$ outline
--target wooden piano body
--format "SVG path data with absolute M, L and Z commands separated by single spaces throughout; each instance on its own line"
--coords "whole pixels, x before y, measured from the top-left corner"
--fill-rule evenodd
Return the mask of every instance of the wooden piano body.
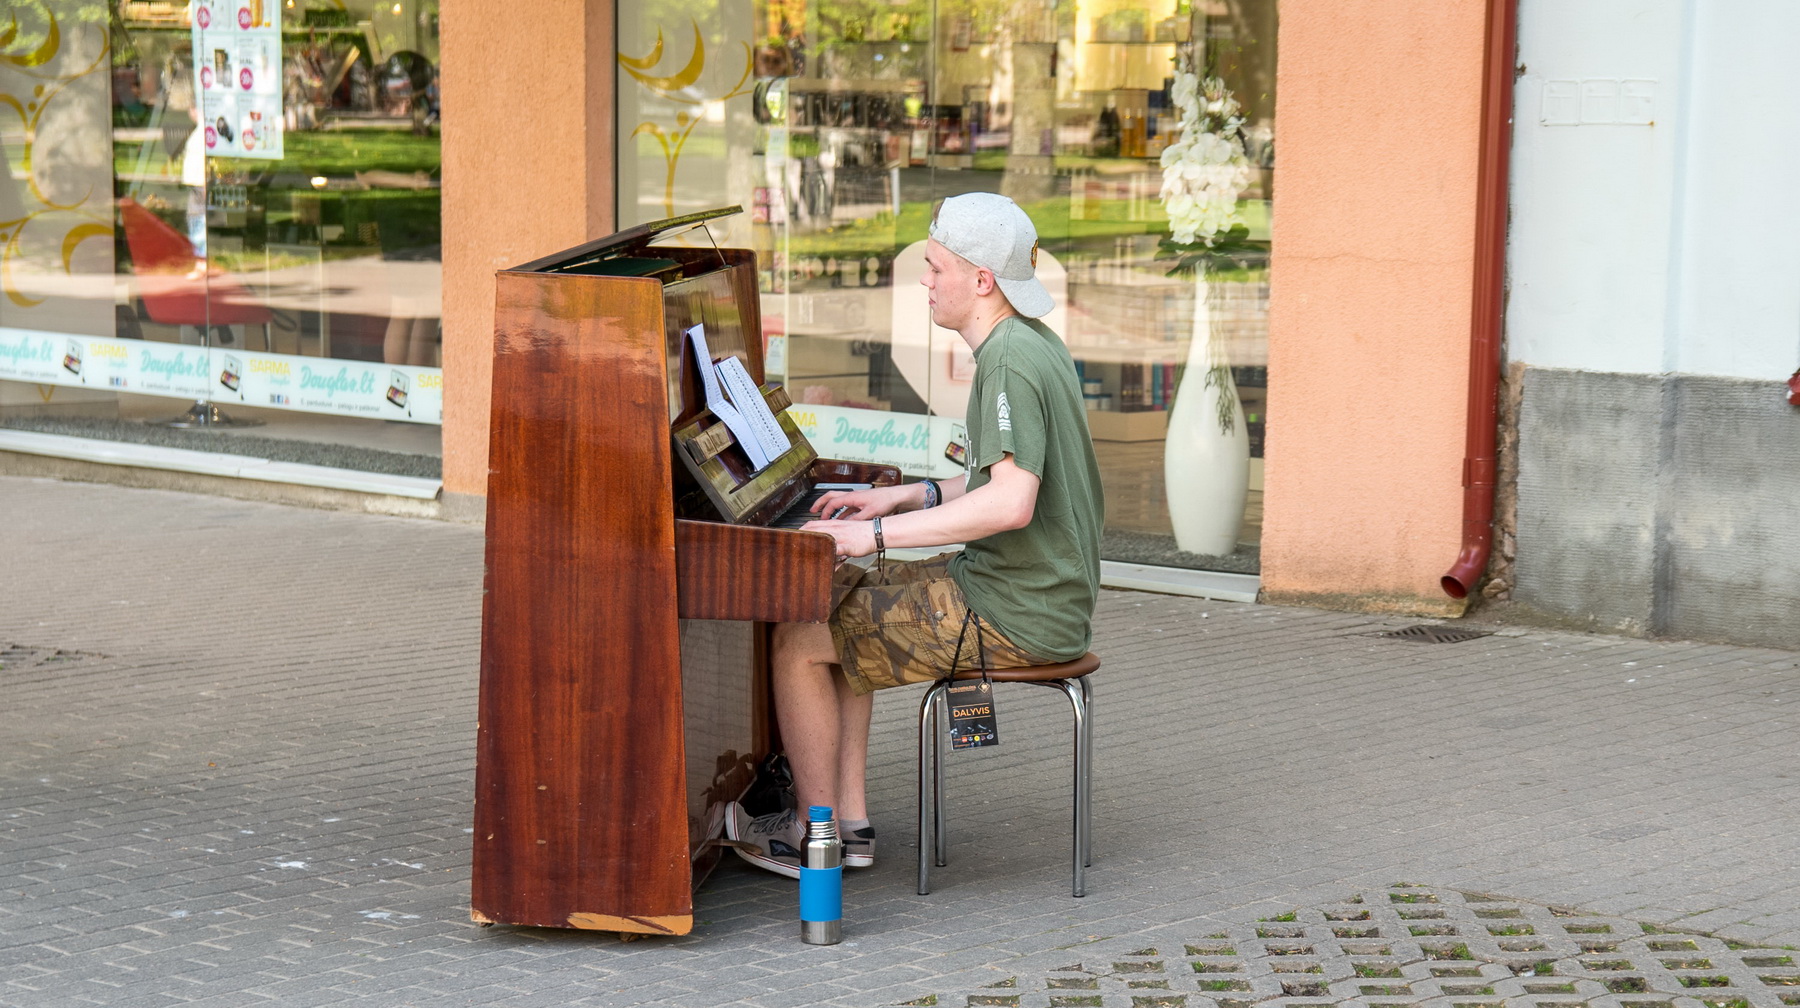
M 742 796 L 774 735 L 765 663 L 767 622 L 827 620 L 835 550 L 828 536 L 759 525 L 814 481 L 895 483 L 899 473 L 888 467 L 818 460 L 796 450 L 752 479 L 740 448 L 728 447 L 707 461 L 678 459 L 672 430 L 712 424 L 684 331 L 704 322 L 712 356 L 738 355 L 758 384 L 764 380 L 754 257 L 744 249 L 648 248 L 648 243 L 691 220 L 679 219 L 629 231 L 498 274 L 473 855 L 472 918 L 482 922 L 682 935 L 693 926 L 693 892 L 716 861 L 724 803 Z M 737 524 L 718 520 L 695 476 L 709 473 L 717 489 L 755 496 Z

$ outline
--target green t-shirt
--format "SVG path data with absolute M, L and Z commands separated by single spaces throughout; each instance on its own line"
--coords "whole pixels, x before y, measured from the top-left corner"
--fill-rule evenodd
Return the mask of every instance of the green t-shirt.
M 1091 641 L 1091 621 L 1099 586 L 1099 551 L 1104 509 L 1101 485 L 1075 365 L 1062 340 L 1043 323 L 1013 315 L 999 323 L 975 351 L 976 370 L 967 410 L 969 440 L 967 489 L 974 490 L 991 480 L 990 467 L 1010 452 L 1015 463 L 1041 480 L 1032 520 L 1024 528 L 1001 532 L 969 543 L 951 560 L 950 571 L 974 611 L 1021 647 L 1046 660 L 1066 661 L 1085 653 Z

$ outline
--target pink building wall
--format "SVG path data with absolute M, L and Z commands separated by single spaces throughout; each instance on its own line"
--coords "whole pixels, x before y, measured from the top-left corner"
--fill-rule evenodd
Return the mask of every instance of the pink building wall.
M 527 18 L 514 5 L 445 0 L 442 11 L 444 170 L 443 233 L 456 239 L 445 246 L 443 261 L 443 369 L 446 376 L 443 479 L 447 511 L 459 497 L 474 508 L 487 490 L 495 272 L 611 232 L 614 228 L 613 103 L 613 0 L 534 0 Z
M 1265 600 L 1358 609 L 1437 613 L 1460 612 L 1438 585 L 1459 549 L 1485 4 L 1479 0 L 1450 0 L 1429 4 L 1388 0 L 1355 0 L 1335 4 L 1283 3 L 1279 36 L 1278 145 L 1270 317 L 1269 403 L 1262 575 Z

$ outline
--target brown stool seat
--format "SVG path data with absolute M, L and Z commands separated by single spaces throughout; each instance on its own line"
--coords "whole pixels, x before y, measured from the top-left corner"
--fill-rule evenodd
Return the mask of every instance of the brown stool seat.
M 1022 683 L 1058 689 L 1069 699 L 1074 720 L 1072 809 L 1073 817 L 1072 896 L 1085 896 L 1085 868 L 1091 864 L 1092 684 L 1088 676 L 1099 668 L 1102 661 L 1090 652 L 1071 661 L 1024 667 L 959 670 L 953 677 L 957 682 L 987 678 L 996 683 Z M 931 864 L 946 865 L 948 842 L 945 821 L 945 734 L 950 715 L 947 696 L 951 680 L 942 679 L 929 686 L 920 708 L 918 864 L 918 894 L 930 893 L 929 871 Z
M 1092 653 L 1086 653 L 1078 658 L 1065 662 L 1032 666 L 982 669 L 978 668 L 958 671 L 955 675 L 957 681 L 977 680 L 985 677 L 997 682 L 1037 682 L 1078 678 L 1097 670 L 1100 665 L 1100 659 Z

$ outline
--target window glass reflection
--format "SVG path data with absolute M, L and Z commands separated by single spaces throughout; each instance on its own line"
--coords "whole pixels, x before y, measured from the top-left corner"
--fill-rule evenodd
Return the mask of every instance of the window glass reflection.
M 621 218 L 628 224 L 710 206 L 743 203 L 749 218 L 721 239 L 756 249 L 763 267 L 764 327 L 771 373 L 787 383 L 796 417 L 823 455 L 895 463 L 912 476 L 953 476 L 972 361 L 957 335 L 931 327 L 918 281 L 927 220 L 935 200 L 966 191 L 1000 191 L 1021 203 L 1040 228 L 1039 274 L 1059 302 L 1050 321 L 1078 359 L 1108 491 L 1108 558 L 1219 570 L 1256 571 L 1266 387 L 1269 214 L 1274 180 L 1275 0 L 1096 0 L 1016 3 L 759 0 L 750 11 L 707 13 L 674 3 L 651 4 L 621 19 L 620 134 L 630 167 L 621 177 Z M 746 81 L 732 84 L 736 57 L 720 57 L 682 93 L 660 89 L 694 49 L 675 43 L 690 36 L 715 55 L 741 45 Z
M 44 382 L 18 365 L 1 366 L 0 412 L 6 424 L 127 440 L 152 439 L 143 428 L 180 414 L 185 401 L 211 402 L 244 424 L 260 424 L 253 437 L 375 447 L 408 456 L 409 475 L 435 468 L 441 418 L 438 6 L 435 0 L 257 0 L 253 3 L 33 0 L 18 5 L 16 30 L 0 56 L 0 94 L 37 116 L 0 124 L 8 172 L 0 187 L 0 228 L 19 238 L 5 256 L 10 296 L 0 311 L 0 346 L 16 361 L 37 354 L 43 334 L 66 334 L 86 360 L 80 373 L 64 368 L 34 405 L 18 385 Z M 197 22 L 265 30 L 266 46 L 243 34 L 216 33 L 196 52 Z M 367 467 L 368 459 L 339 453 L 313 460 Z M 227 451 L 197 434 L 184 444 Z

